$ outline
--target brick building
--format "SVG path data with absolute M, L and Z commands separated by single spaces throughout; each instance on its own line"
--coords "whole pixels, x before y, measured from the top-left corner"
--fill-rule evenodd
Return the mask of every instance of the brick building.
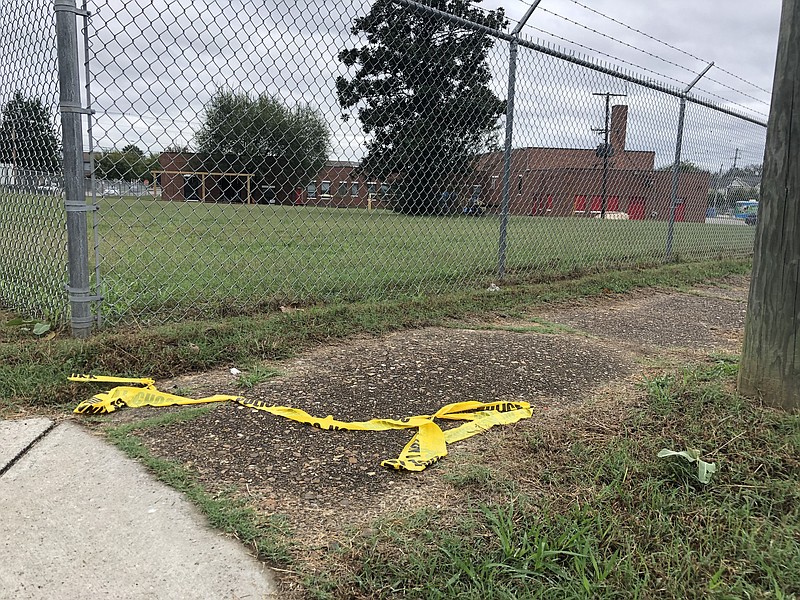
M 388 188 L 387 184 L 358 175 L 358 162 L 328 161 L 304 189 L 276 182 L 271 185 L 259 182 L 253 174 L 206 171 L 199 157 L 193 153 L 165 153 L 160 156 L 159 186 L 164 200 L 291 204 L 348 208 L 366 208 L 379 206 Z M 596 216 L 602 209 L 604 161 L 595 149 L 548 148 L 530 147 L 512 150 L 510 212 L 514 215 L 547 216 Z M 654 170 L 655 152 L 626 150 L 628 108 L 625 104 L 612 107 L 609 141 L 613 151 L 606 168 L 606 211 L 623 212 L 632 220 L 650 219 L 665 220 L 669 218 L 672 172 Z M 499 211 L 502 191 L 503 152 L 492 152 L 477 157 L 474 176 L 444 186 L 455 199 L 452 207 L 460 210 L 476 192 L 489 211 Z M 675 220 L 704 222 L 711 175 L 702 173 L 680 173 Z
M 277 182 L 270 184 L 259 182 L 254 174 L 216 171 L 203 164 L 201 158 L 193 153 L 164 152 L 159 156 L 158 183 L 162 199 L 172 201 L 192 201 L 272 204 L 297 204 L 349 208 L 366 208 L 380 205 L 380 194 L 386 190 L 381 183 L 370 180 L 356 174 L 358 162 L 328 161 L 305 188 L 297 188 Z
M 510 202 L 510 214 L 548 216 L 596 215 L 602 207 L 603 158 L 593 149 L 542 148 L 532 147 L 512 150 Z M 628 108 L 625 104 L 612 107 L 609 142 L 614 151 L 607 166 L 606 211 L 627 213 L 630 219 L 653 219 L 664 220 L 669 218 L 672 177 L 671 171 L 658 171 L 654 170 L 655 152 L 626 150 Z M 704 173 L 680 173 L 678 193 L 679 202 L 676 208 L 676 221 L 705 221 L 710 174 Z M 502 191 L 503 152 L 496 152 L 482 155 L 478 160 L 476 178 L 482 202 L 492 210 L 500 206 Z

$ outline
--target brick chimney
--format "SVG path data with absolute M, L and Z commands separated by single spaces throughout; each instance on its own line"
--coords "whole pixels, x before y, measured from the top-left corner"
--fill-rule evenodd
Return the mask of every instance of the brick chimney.
M 624 151 L 626 142 L 628 113 L 628 105 L 614 105 L 611 110 L 610 134 L 609 141 L 616 153 Z

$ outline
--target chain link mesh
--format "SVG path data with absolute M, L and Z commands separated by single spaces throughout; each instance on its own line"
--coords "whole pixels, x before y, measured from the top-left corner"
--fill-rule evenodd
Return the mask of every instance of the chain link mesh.
M 52 3 L 42 0 L 4 0 L 0 5 L 0 133 L 0 304 L 35 318 L 61 320 L 66 316 L 66 240 L 60 160 L 60 125 L 58 121 L 58 81 L 56 61 L 56 41 Z
M 489 10 L 463 0 L 425 0 L 425 4 L 478 24 L 477 28 L 394 0 L 281 2 L 201 0 L 90 0 L 87 56 L 92 108 L 86 160 L 93 168 L 87 188 L 98 204 L 96 279 L 103 297 L 99 311 L 106 322 L 152 322 L 243 313 L 307 303 L 395 297 L 487 285 L 497 280 L 499 264 L 507 281 L 662 261 L 669 255 L 680 260 L 746 256 L 752 252 L 755 209 L 746 201 L 757 198 L 766 128 L 689 101 L 676 195 L 672 190 L 680 98 L 630 81 L 636 74 L 612 75 L 521 44 L 517 54 L 513 149 L 507 173 L 503 151 L 510 72 L 509 34 L 502 10 Z M 15 209 L 1 213 L 13 232 L 2 240 L 3 302 L 27 308 L 36 300 L 24 290 L 50 290 L 52 311 L 63 281 L 63 218 L 57 207 L 58 193 L 22 194 L 4 186 L 2 199 Z M 2 98 L 7 104 L 17 86 L 43 99 L 52 117 L 56 92 L 51 14 L 43 3 L 35 16 L 49 36 L 35 42 L 41 76 L 22 66 L 3 79 Z M 30 56 L 30 41 L 10 30 L 21 22 L 13 14 L 32 1 L 14 0 L 0 7 L 2 38 L 13 56 Z M 52 251 L 42 259 L 17 254 L 32 236 L 26 215 L 36 207 L 38 226 Z M 503 207 L 508 207 L 507 239 L 500 240 Z

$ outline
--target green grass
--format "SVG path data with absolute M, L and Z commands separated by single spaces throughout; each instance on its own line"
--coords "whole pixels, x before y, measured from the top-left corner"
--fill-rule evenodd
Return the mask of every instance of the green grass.
M 90 385 L 69 382 L 65 379 L 71 372 L 167 378 L 220 366 L 243 365 L 289 358 L 304 348 L 360 334 L 381 334 L 406 328 L 446 324 L 455 319 L 467 320 L 478 315 L 516 313 L 541 304 L 573 298 L 598 296 L 651 286 L 684 287 L 732 274 L 745 274 L 751 269 L 747 262 L 720 261 L 709 263 L 691 263 L 647 269 L 610 272 L 573 279 L 526 285 L 507 286 L 498 292 L 472 290 L 407 299 L 324 305 L 296 311 L 195 321 L 143 328 L 123 328 L 101 333 L 86 341 L 61 337 L 51 340 L 42 340 L 14 333 L 0 339 L 0 412 L 33 407 L 64 407 L 91 396 L 96 389 Z
M 237 385 L 242 388 L 251 389 L 256 385 L 275 377 L 280 376 L 280 371 L 272 367 L 261 365 L 256 365 L 251 368 L 247 369 L 238 376 Z
M 145 320 L 156 314 L 158 319 L 223 315 L 321 302 L 392 298 L 459 289 L 466 283 L 482 286 L 495 279 L 499 225 L 497 217 L 412 217 L 385 210 L 331 209 L 310 207 L 225 205 L 165 202 L 144 198 L 116 198 L 101 200 L 101 245 L 105 317 L 112 321 L 134 317 Z M 542 278 L 621 266 L 659 263 L 663 260 L 667 225 L 663 222 L 603 221 L 593 219 L 512 217 L 508 227 L 507 273 L 510 279 Z M 699 223 L 677 223 L 675 233 L 675 255 L 680 259 L 748 256 L 753 250 L 753 228 Z
M 63 199 L 59 196 L 41 196 L 0 191 L 0 305 L 14 309 L 19 313 L 55 322 L 64 319 L 67 297 L 64 286 L 67 282 L 66 217 L 63 206 Z
M 499 226 L 497 215 L 481 217 L 412 217 L 385 210 L 337 209 L 311 207 L 226 205 L 156 201 L 149 197 L 100 199 L 100 267 L 104 299 L 101 309 L 106 322 L 180 320 L 276 310 L 281 305 L 307 305 L 321 302 L 388 299 L 460 289 L 465 285 L 485 286 L 496 279 Z M 508 282 L 537 280 L 625 266 L 658 264 L 664 260 L 667 223 L 652 221 L 603 221 L 595 219 L 548 217 L 511 217 L 508 227 L 507 274 Z M 0 212 L 0 227 L 7 232 L 0 244 L 0 299 L 18 312 L 55 321 L 62 319 L 66 311 L 63 215 L 59 214 L 61 198 L 18 195 L 0 197 L 9 210 Z M 752 253 L 754 234 L 752 227 L 698 223 L 676 223 L 674 249 L 677 260 L 747 257 Z M 90 231 L 90 250 L 95 245 Z
M 160 427 L 201 417 L 212 411 L 214 407 L 204 406 L 165 414 L 152 418 L 107 429 L 106 433 L 110 441 L 129 456 L 141 462 L 161 481 L 180 491 L 204 513 L 212 526 L 239 539 L 242 543 L 252 548 L 257 557 L 268 562 L 286 564 L 291 561 L 290 547 L 291 543 L 290 535 L 284 519 L 277 516 L 263 518 L 234 494 L 233 490 L 212 494 L 201 485 L 190 470 L 176 463 L 154 456 L 135 434 L 139 431 Z
M 475 497 L 456 511 L 430 510 L 375 524 L 367 534 L 356 535 L 346 557 L 332 556 L 332 573 L 318 578 L 326 584 L 314 593 L 322 597 L 372 598 L 376 597 L 505 599 L 550 598 L 796 598 L 800 588 L 800 417 L 762 408 L 732 392 L 737 369 L 736 361 L 727 356 L 709 364 L 670 373 L 646 382 L 647 400 L 627 416 L 619 435 L 580 438 L 580 423 L 574 428 L 571 446 L 541 448 L 534 442 L 530 456 L 510 448 L 506 466 L 546 485 L 528 493 L 522 483 L 511 490 L 503 501 L 479 500 L 499 465 L 470 466 L 448 477 L 457 487 L 472 486 Z M 706 487 L 695 479 L 696 471 L 681 461 L 655 458 L 660 448 L 702 447 L 706 460 L 715 461 L 720 469 Z

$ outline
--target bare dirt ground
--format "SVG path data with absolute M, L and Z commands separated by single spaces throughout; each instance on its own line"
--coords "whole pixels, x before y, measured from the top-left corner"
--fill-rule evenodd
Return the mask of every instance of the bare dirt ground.
M 462 494 L 453 482 L 468 464 L 499 464 L 500 468 L 532 456 L 538 461 L 563 450 L 562 433 L 579 426 L 584 436 L 602 436 L 614 431 L 626 406 L 642 396 L 640 382 L 649 369 L 691 362 L 715 353 L 738 353 L 743 328 L 748 279 L 734 276 L 719 284 L 697 287 L 685 292 L 651 290 L 547 307 L 512 319 L 496 316 L 484 322 L 454 322 L 449 327 L 412 330 L 376 338 L 362 338 L 308 352 L 297 358 L 273 365 L 283 374 L 244 392 L 245 396 L 272 404 L 299 407 L 314 415 L 349 420 L 429 414 L 447 403 L 468 400 L 526 400 L 534 406 L 533 418 L 452 445 L 448 457 L 421 473 L 411 474 L 381 468 L 380 461 L 395 457 L 411 436 L 411 431 L 368 432 L 324 431 L 232 404 L 221 404 L 208 414 L 189 421 L 143 431 L 140 437 L 155 455 L 188 465 L 210 489 L 237 488 L 260 512 L 285 515 L 291 524 L 301 557 L 310 560 L 355 527 L 365 527 L 376 518 L 402 510 L 458 504 Z M 188 390 L 196 397 L 218 393 L 243 394 L 227 369 L 160 382 L 159 388 Z M 118 421 L 151 416 L 156 409 L 123 410 L 110 417 Z M 532 486 L 543 485 L 531 469 L 522 469 L 507 474 Z

